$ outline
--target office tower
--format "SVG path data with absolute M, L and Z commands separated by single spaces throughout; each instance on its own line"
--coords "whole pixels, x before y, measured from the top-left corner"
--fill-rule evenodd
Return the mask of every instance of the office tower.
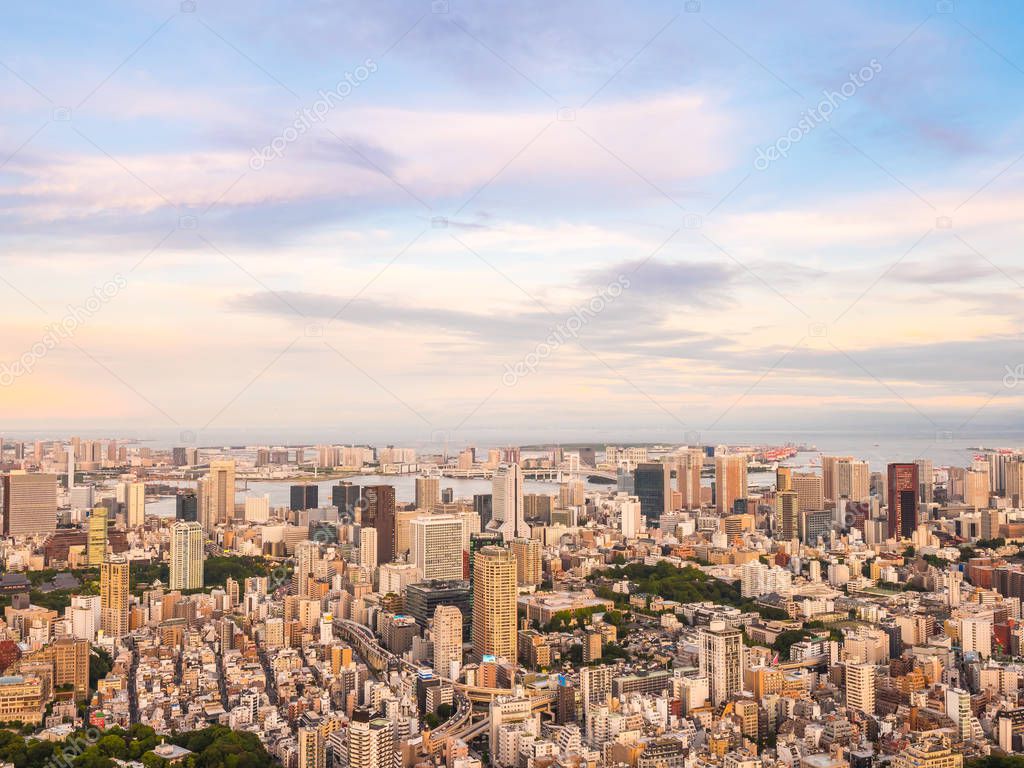
M 619 503 L 620 525 L 620 529 L 622 534 L 625 539 L 633 539 L 637 537 L 642 527 L 642 515 L 640 502 L 634 498 Z
M 682 509 L 699 509 L 701 505 L 701 470 L 703 466 L 703 452 L 699 449 L 690 448 L 678 455 L 676 465 L 676 488 L 680 495 Z
M 326 746 L 323 732 L 320 727 L 312 726 L 301 726 L 297 729 L 298 743 L 297 768 L 326 768 Z
M 265 523 L 269 521 L 270 517 L 270 498 L 268 494 L 261 496 L 249 496 L 244 499 L 244 517 L 247 522 L 260 523 Z
M 516 617 L 517 613 L 517 565 L 515 557 L 511 550 L 494 546 L 485 546 L 475 554 L 473 566 L 473 606 L 472 641 L 474 658 L 480 659 L 487 657 L 503 658 L 515 665 L 517 657 Z
M 778 466 L 776 472 L 776 491 L 779 492 L 792 490 L 792 479 L 793 471 L 791 467 Z
M 918 459 L 914 462 L 918 468 L 918 501 L 922 504 L 931 504 L 934 500 L 934 466 L 932 460 L 928 459 Z
M 1003 469 L 1003 494 L 1014 507 L 1020 507 L 1024 502 L 1024 461 L 1018 456 L 1014 456 L 1011 460 L 1006 462 Z
M 145 524 L 145 483 L 132 481 L 123 483 L 126 525 L 130 529 L 141 527 Z
M 804 473 L 794 472 L 791 479 L 792 490 L 797 493 L 800 509 L 811 510 L 825 509 L 825 501 L 823 477 L 813 473 Z
M 421 628 L 426 630 L 438 607 L 443 605 L 457 607 L 462 615 L 464 636 L 468 638 L 471 634 L 472 608 L 472 590 L 469 581 L 461 580 L 410 583 L 404 588 L 405 596 L 405 611 L 415 619 Z
M 955 724 L 959 740 L 966 741 L 971 737 L 973 713 L 971 709 L 971 697 L 969 692 L 958 688 L 949 687 L 946 691 L 945 698 L 945 708 L 946 714 Z
M 417 517 L 410 523 L 412 561 L 416 568 L 417 575 L 420 581 L 455 579 L 460 579 L 463 575 L 463 519 L 456 515 L 430 515 Z
M 95 490 L 93 486 L 89 485 L 77 485 L 69 491 L 69 503 L 72 509 L 81 510 L 90 510 L 95 506 Z
M 371 574 L 375 571 L 378 565 L 378 534 L 376 529 L 372 528 L 361 528 L 359 535 L 359 565 L 364 568 L 368 569 Z
M 988 465 L 976 463 L 964 473 L 964 482 L 963 499 L 965 503 L 979 510 L 987 508 L 990 504 L 991 486 Z
M 846 498 L 855 501 L 862 501 L 870 496 L 870 468 L 867 462 L 850 457 L 822 456 L 822 490 L 824 499 L 835 502 L 842 498 Z
M 104 507 L 97 507 L 92 510 L 87 522 L 87 560 L 90 567 L 102 565 L 106 555 L 108 535 L 108 509 Z
M 363 490 L 363 507 L 361 517 L 363 529 L 371 526 L 377 530 L 378 551 L 378 564 L 390 563 L 395 559 L 397 539 L 396 534 L 395 492 L 393 486 L 385 485 L 366 486 Z
M 529 537 L 531 532 L 525 521 L 523 502 L 523 481 L 522 470 L 518 464 L 503 464 L 495 471 L 492 482 L 492 512 L 491 529 L 501 533 L 505 541 L 520 537 Z
M 434 647 L 433 666 L 436 673 L 441 676 L 456 679 L 462 659 L 463 629 L 463 615 L 457 606 L 440 605 L 436 609 L 433 616 L 431 633 Z
M 170 556 L 170 575 L 169 588 L 173 590 L 193 590 L 202 588 L 204 584 L 205 537 L 201 526 L 196 522 L 176 522 L 171 529 Z
M 123 558 L 109 558 L 100 565 L 101 617 L 101 629 L 106 636 L 117 638 L 123 637 L 128 634 L 129 562 Z
M 211 460 L 209 473 L 199 487 L 199 503 L 200 521 L 205 532 L 209 533 L 218 525 L 233 519 L 235 512 L 235 460 Z
M 716 511 L 720 514 L 731 513 L 734 509 L 736 500 L 747 498 L 747 457 L 743 455 L 724 455 L 715 457 L 715 499 Z
M 859 664 L 851 664 L 847 663 L 845 667 L 846 697 L 847 706 L 870 715 L 875 715 L 875 686 L 876 668 L 874 664 L 863 663 Z
M 310 580 L 316 575 L 317 564 L 321 558 L 321 551 L 318 543 L 308 540 L 296 542 L 294 554 L 295 565 L 294 570 L 294 593 L 304 598 L 310 594 Z
M 799 525 L 798 532 L 800 539 L 809 546 L 816 546 L 820 540 L 828 545 L 833 525 L 833 517 L 830 510 L 801 510 L 798 514 Z
M 446 487 L 441 490 L 441 503 L 445 504 L 449 504 L 454 502 L 454 489 L 451 487 Z
M 798 524 L 800 509 L 798 492 L 791 490 L 776 493 L 776 508 L 777 538 L 785 541 L 789 541 L 797 537 L 798 531 Z
M 535 587 L 540 585 L 542 580 L 542 550 L 541 541 L 534 539 L 520 539 L 512 539 L 511 547 L 517 566 L 517 584 L 521 587 Z
M 698 629 L 698 654 L 700 674 L 708 678 L 711 703 L 717 707 L 724 703 L 732 694 L 742 690 L 743 686 L 744 651 L 742 630 L 728 627 L 724 621 L 712 620 L 709 625 Z
M 357 510 L 360 500 L 360 487 L 346 481 L 343 481 L 331 487 L 331 502 L 338 510 L 339 514 L 342 518 L 346 517 L 357 522 L 356 518 Z
M 417 509 L 421 509 L 432 510 L 435 504 L 440 503 L 440 479 L 437 477 L 430 477 L 424 476 L 415 478 L 415 505 Z
M 642 513 L 647 520 L 653 522 L 660 520 L 661 516 L 671 511 L 671 494 L 670 467 L 662 463 L 653 463 L 645 462 L 637 465 L 634 471 L 634 493 L 640 501 Z
M 2 477 L 3 504 L 3 533 L 5 537 L 43 535 L 56 531 L 57 503 L 57 476 L 52 474 L 28 474 L 22 471 L 15 471 Z
M 888 534 L 890 538 L 910 538 L 918 525 L 919 468 L 915 463 L 890 463 L 888 467 Z
M 318 506 L 318 486 L 313 484 L 290 485 L 290 507 L 291 511 L 301 511 L 311 509 L 316 509 Z
M 493 517 L 492 504 L 493 497 L 492 494 L 474 494 L 473 499 L 473 507 L 475 512 L 480 516 L 481 526 L 483 530 L 488 526 Z
M 353 712 L 349 730 L 347 764 L 349 768 L 397 768 L 394 727 L 389 719 L 373 715 L 368 709 L 358 708 Z
M 187 448 L 183 447 L 172 447 L 172 464 L 175 466 L 184 466 L 188 465 Z
M 189 489 L 178 490 L 176 497 L 176 505 L 175 516 L 177 520 L 188 522 L 198 522 L 198 502 L 196 492 Z

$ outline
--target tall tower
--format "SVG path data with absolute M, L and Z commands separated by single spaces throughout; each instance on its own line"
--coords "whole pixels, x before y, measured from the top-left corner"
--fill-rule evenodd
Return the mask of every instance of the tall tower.
M 196 522 L 177 522 L 172 526 L 171 533 L 170 560 L 170 590 L 188 590 L 199 589 L 204 586 L 204 533 L 201 526 Z
M 431 632 L 434 650 L 434 669 L 437 674 L 444 677 L 457 677 L 458 668 L 462 661 L 463 629 L 463 616 L 458 607 L 450 605 L 439 605 L 435 610 Z
M 349 728 L 348 755 L 348 768 L 396 768 L 397 763 L 394 727 L 391 721 L 383 717 L 373 715 L 368 709 L 361 708 L 354 710 Z
M 846 702 L 848 707 L 859 710 L 870 715 L 875 715 L 875 685 L 876 669 L 875 665 L 866 663 L 856 664 L 846 663 Z
M 684 509 L 698 509 L 701 505 L 701 473 L 704 455 L 699 448 L 689 448 L 679 456 L 676 469 L 677 475 L 676 482 L 677 490 L 681 496 L 681 504 Z
M 518 537 L 529 537 L 531 532 L 525 521 L 523 501 L 523 476 L 521 468 L 517 463 L 502 465 L 495 471 L 492 481 L 492 514 L 491 527 L 501 532 L 506 542 Z
M 478 659 L 487 656 L 507 659 L 514 664 L 517 659 L 516 617 L 517 613 L 517 561 L 511 550 L 495 546 L 485 546 L 475 553 L 473 564 L 473 594 L 472 639 L 474 657 Z
M 785 541 L 790 541 L 798 536 L 798 523 L 800 507 L 798 493 L 792 490 L 787 490 L 776 493 L 776 515 L 778 526 L 778 538 Z
M 427 476 L 416 477 L 415 484 L 415 505 L 417 509 L 432 510 L 435 504 L 439 503 L 441 499 L 440 490 L 440 478 Z
M 888 465 L 888 534 L 890 538 L 911 538 L 918 524 L 919 469 L 916 463 L 894 463 Z
M 298 768 L 326 768 L 326 747 L 322 730 L 318 727 L 303 726 L 298 728 Z
M 362 528 L 360 531 L 359 548 L 359 565 L 364 568 L 368 569 L 371 574 L 375 571 L 378 565 L 378 535 L 376 529 L 372 528 Z
M 87 559 L 90 567 L 102 565 L 105 558 L 108 538 L 108 507 L 95 507 L 88 517 L 87 538 Z
M 747 457 L 743 455 L 724 455 L 715 458 L 715 497 L 716 511 L 721 515 L 733 512 L 736 500 L 747 498 Z
M 511 548 L 517 562 L 517 585 L 523 587 L 540 586 L 542 579 L 542 550 L 541 541 L 534 539 L 520 539 L 512 539 Z
M 210 533 L 218 524 L 226 522 L 234 518 L 235 493 L 235 460 L 211 460 L 209 473 L 200 487 L 200 519 L 204 531 Z
M 123 558 L 112 558 L 104 561 L 100 566 L 101 614 L 101 630 L 108 636 L 119 638 L 128 635 L 129 562 Z
M 126 526 L 130 529 L 141 527 L 145 524 L 145 484 L 141 482 L 125 482 L 124 487 L 125 509 Z
M 649 521 L 658 521 L 662 515 L 668 513 L 671 508 L 671 494 L 670 467 L 664 463 L 652 462 L 638 463 L 634 472 L 634 491 L 640 502 L 642 513 Z
M 396 532 L 395 491 L 393 486 L 387 485 L 366 486 L 363 490 L 364 506 L 362 512 L 362 524 L 364 528 L 369 527 L 375 528 L 377 532 L 378 552 L 378 564 L 390 563 L 395 559 L 396 545 Z
M 52 474 L 29 474 L 23 471 L 14 471 L 2 477 L 3 536 L 7 537 L 40 535 L 54 532 L 56 528 L 57 497 L 57 476 Z
M 311 540 L 296 542 L 294 554 L 295 564 L 294 574 L 296 594 L 303 598 L 309 594 L 309 579 L 316 574 L 316 564 L 320 559 L 321 554 L 319 544 Z
M 424 581 L 437 579 L 446 580 L 463 578 L 463 532 L 464 524 L 462 518 L 456 515 L 423 515 L 410 522 L 411 540 L 411 554 L 419 579 Z
M 698 633 L 698 653 L 700 673 L 708 678 L 711 703 L 716 707 L 725 702 L 729 696 L 743 688 L 742 675 L 744 664 L 744 649 L 741 630 L 728 627 L 724 621 L 712 621 L 709 626 L 699 628 Z

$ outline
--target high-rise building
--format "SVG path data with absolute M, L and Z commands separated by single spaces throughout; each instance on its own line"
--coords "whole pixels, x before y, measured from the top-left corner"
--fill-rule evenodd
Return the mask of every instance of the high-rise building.
M 747 498 L 747 457 L 743 455 L 724 455 L 715 457 L 715 501 L 716 511 L 720 514 L 731 513 L 734 509 L 736 500 Z
M 132 481 L 123 483 L 123 489 L 125 509 L 125 519 L 127 527 L 131 529 L 142 527 L 145 523 L 145 486 L 143 482 Z
M 824 477 L 811 472 L 807 473 L 794 472 L 791 479 L 792 490 L 797 493 L 800 509 L 809 510 L 819 510 L 825 508 Z
M 932 460 L 928 459 L 918 459 L 914 461 L 918 468 L 918 501 L 922 504 L 931 504 L 934 500 L 934 464 Z
M 270 517 L 270 498 L 268 494 L 260 496 L 247 496 L 244 501 L 244 517 L 247 522 L 260 523 L 265 523 L 269 521 Z
M 354 710 L 349 728 L 347 764 L 349 768 L 396 768 L 397 761 L 394 726 L 390 720 L 384 717 L 374 715 L 367 709 L 359 708 Z
M 699 509 L 701 505 L 701 471 L 703 464 L 704 453 L 698 448 L 690 448 L 683 452 L 677 457 L 676 470 L 676 489 L 680 495 L 682 509 Z
M 523 475 L 519 464 L 506 464 L 500 466 L 494 473 L 492 481 L 492 517 L 490 528 L 501 533 L 506 542 L 516 537 L 530 537 L 530 527 L 526 524 L 523 500 Z
M 540 585 L 542 580 L 542 549 L 541 542 L 536 539 L 525 539 L 520 538 L 511 540 L 511 548 L 517 562 L 517 584 L 521 587 L 535 587 Z
M 101 629 L 106 636 L 117 638 L 123 637 L 128 634 L 129 562 L 123 558 L 109 558 L 100 565 L 101 619 Z
M 201 526 L 196 522 L 179 522 L 174 523 L 171 529 L 170 556 L 170 576 L 169 587 L 173 590 L 193 590 L 202 588 L 204 584 L 205 536 Z
M 911 538 L 918 524 L 919 469 L 917 463 L 893 463 L 888 465 L 888 534 L 890 538 Z
M 517 658 L 516 618 L 517 614 L 517 563 L 512 551 L 503 547 L 485 546 L 475 553 L 473 568 L 473 611 L 472 634 L 473 654 L 478 660 L 486 656 L 506 659 L 514 664 Z
M 396 549 L 396 526 L 395 493 L 394 487 L 389 485 L 365 486 L 363 493 L 362 526 L 375 528 L 377 532 L 378 548 L 378 564 L 390 563 L 395 559 Z
M 875 689 L 876 665 L 868 663 L 852 664 L 847 663 L 846 668 L 845 680 L 847 706 L 870 715 L 875 715 Z
M 372 528 L 361 528 L 359 536 L 359 565 L 367 570 L 372 574 L 376 569 L 378 565 L 378 534 L 376 529 Z
M 346 481 L 343 481 L 331 487 L 332 505 L 337 508 L 340 516 L 356 521 L 357 508 L 360 502 L 360 487 Z
M 57 507 L 57 476 L 52 474 L 29 474 L 22 471 L 15 471 L 2 477 L 3 507 L 3 533 L 4 537 L 23 536 L 35 536 L 53 533 L 56 529 Z
M 235 496 L 235 477 L 236 465 L 233 459 L 215 460 L 210 462 L 209 473 L 199 486 L 199 510 L 200 522 L 204 530 L 209 533 L 219 524 L 224 523 L 234 518 Z
M 198 502 L 196 492 L 190 489 L 182 489 L 177 492 L 176 497 L 176 505 L 175 516 L 177 520 L 188 522 L 198 522 Z
M 417 509 L 432 510 L 435 504 L 440 503 L 440 477 L 420 476 L 415 479 L 415 505 Z
M 310 540 L 306 540 L 295 543 L 294 557 L 295 563 L 293 578 L 295 589 L 295 593 L 301 597 L 307 597 L 310 593 L 310 579 L 316 575 L 317 565 L 321 558 L 321 550 L 318 543 Z
M 779 466 L 776 470 L 776 491 L 779 492 L 792 490 L 792 481 L 793 471 L 791 467 Z
M 822 456 L 822 468 L 823 494 L 824 498 L 832 502 L 836 502 L 843 497 L 855 501 L 862 501 L 870 496 L 870 467 L 868 463 L 851 457 Z
M 637 464 L 634 473 L 634 493 L 640 501 L 642 513 L 647 520 L 655 522 L 660 520 L 661 516 L 671 511 L 671 492 L 670 467 L 663 463 L 655 463 L 645 462 Z
M 319 726 L 301 726 L 297 729 L 298 743 L 298 755 L 297 768 L 326 768 L 326 746 L 323 732 Z
M 90 567 L 102 565 L 106 555 L 108 536 L 108 509 L 104 507 L 95 507 L 91 512 L 87 521 L 87 560 Z
M 633 539 L 637 537 L 642 527 L 642 512 L 640 502 L 633 497 L 631 497 L 619 504 L 620 528 L 623 538 L 627 539 Z
M 423 515 L 412 520 L 410 524 L 412 561 L 416 567 L 418 577 L 420 581 L 458 579 L 463 576 L 463 519 L 457 515 Z
M 722 704 L 734 693 L 743 689 L 744 650 L 742 630 L 728 626 L 724 621 L 712 620 L 709 625 L 698 629 L 698 655 L 700 674 L 708 678 L 711 702 L 716 707 Z
M 445 677 L 457 678 L 458 670 L 462 660 L 463 628 L 463 614 L 456 606 L 441 605 L 436 608 L 431 627 L 431 633 L 434 648 L 433 665 L 436 674 Z
M 778 527 L 778 537 L 785 541 L 789 541 L 797 537 L 798 531 L 798 524 L 800 509 L 798 492 L 791 490 L 776 493 L 776 519 Z
M 299 484 L 290 486 L 290 509 L 293 511 L 301 511 L 311 509 L 316 509 L 318 506 L 318 486 L 314 484 Z

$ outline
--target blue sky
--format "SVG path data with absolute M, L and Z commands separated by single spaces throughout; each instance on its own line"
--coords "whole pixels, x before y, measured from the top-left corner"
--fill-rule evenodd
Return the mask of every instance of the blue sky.
M 465 440 L 505 433 L 527 440 L 600 434 L 682 440 L 687 431 L 844 428 L 958 432 L 1019 428 L 1021 228 L 1024 79 L 1020 7 L 1010 2 L 786 3 L 715 2 L 203 2 L 169 2 L 17 4 L 7 9 L 0 37 L 0 320 L 5 332 L 0 415 L 10 429 L 99 427 L 191 431 L 327 427 L 343 438 L 427 441 L 441 432 Z M 592 302 L 601 306 L 567 337 L 557 330 Z M 74 313 L 99 286 L 117 284 L 92 311 Z M 76 316 L 73 332 L 47 340 L 47 327 Z M 297 115 L 320 113 L 291 135 Z

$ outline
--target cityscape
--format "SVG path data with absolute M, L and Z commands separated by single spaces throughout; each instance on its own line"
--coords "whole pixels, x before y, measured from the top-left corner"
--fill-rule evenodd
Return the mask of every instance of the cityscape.
M 1024 768 L 1024 216 L 1024 5 L 1016 0 L 211 0 L 41 0 L 4 4 L 0 36 L 0 768 Z

